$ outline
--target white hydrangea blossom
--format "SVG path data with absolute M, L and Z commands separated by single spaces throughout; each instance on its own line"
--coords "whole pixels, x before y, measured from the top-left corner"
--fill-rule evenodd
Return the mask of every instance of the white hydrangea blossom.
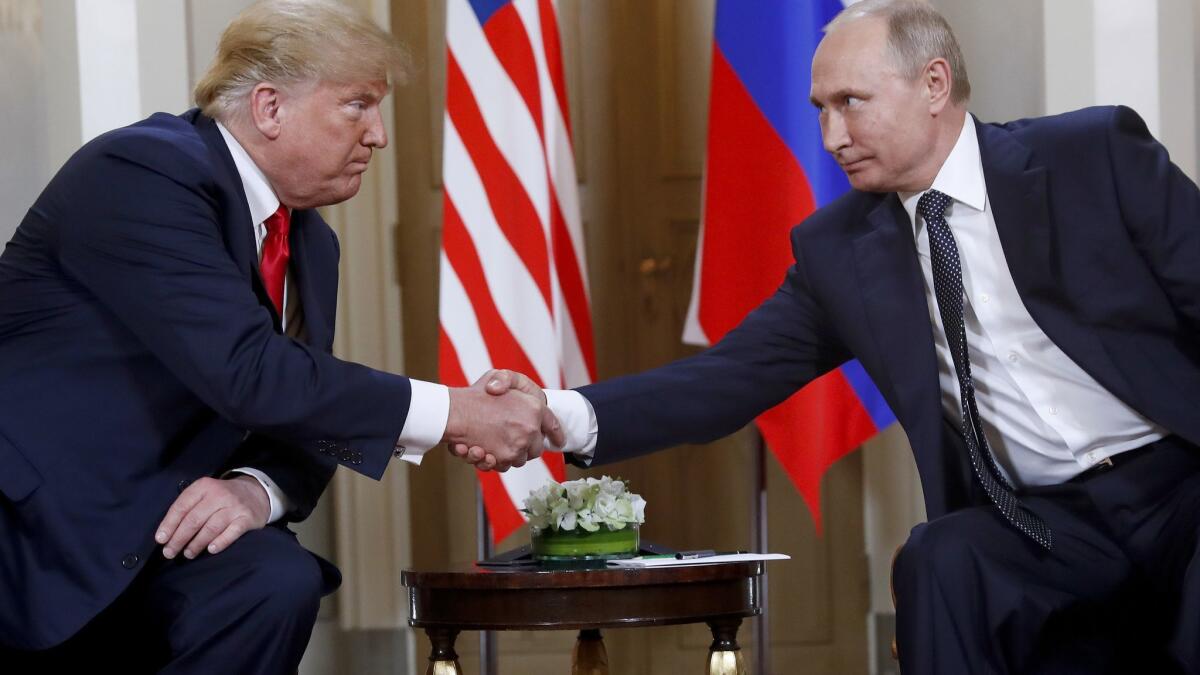
M 530 493 L 524 501 L 524 511 L 528 516 L 531 528 L 535 530 L 574 531 L 577 527 L 588 532 L 596 532 L 604 525 L 610 530 L 620 530 L 631 524 L 640 524 L 644 522 L 645 500 L 639 495 L 628 492 L 625 482 L 605 476 L 599 478 L 587 478 L 561 483 L 551 481 Z

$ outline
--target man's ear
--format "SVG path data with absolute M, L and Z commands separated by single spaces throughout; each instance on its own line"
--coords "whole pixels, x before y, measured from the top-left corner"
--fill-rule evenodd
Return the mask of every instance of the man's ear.
M 278 137 L 281 131 L 282 122 L 280 113 L 281 93 L 279 87 L 267 82 L 259 82 L 252 90 L 250 96 L 250 119 L 255 128 L 267 139 L 274 140 Z
M 945 59 L 940 57 L 932 60 L 928 63 L 923 74 L 924 81 L 929 99 L 930 113 L 934 115 L 940 114 L 950 102 L 952 86 L 952 77 L 949 64 Z

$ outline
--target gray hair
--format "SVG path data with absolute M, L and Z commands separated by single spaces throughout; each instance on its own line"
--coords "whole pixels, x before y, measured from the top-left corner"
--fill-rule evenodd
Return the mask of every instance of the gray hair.
M 938 11 L 926 3 L 918 0 L 861 0 L 843 9 L 823 30 L 827 33 L 840 25 L 865 18 L 880 18 L 885 20 L 888 28 L 888 46 L 895 64 L 902 75 L 912 79 L 917 78 L 932 59 L 943 58 L 949 63 L 952 84 L 950 96 L 953 103 L 964 103 L 969 99 L 971 89 L 964 59 L 958 42 L 948 22 Z
M 250 91 L 262 81 L 286 86 L 321 80 L 343 83 L 376 80 L 403 80 L 409 69 L 408 55 L 394 38 L 363 14 L 336 0 L 260 0 L 239 14 L 222 33 L 214 61 L 195 87 L 194 98 L 204 114 L 224 121 L 245 112 Z

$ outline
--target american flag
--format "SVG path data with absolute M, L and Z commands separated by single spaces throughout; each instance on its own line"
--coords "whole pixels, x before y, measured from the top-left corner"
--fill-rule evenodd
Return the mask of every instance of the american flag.
M 553 0 L 447 0 L 447 91 L 444 127 L 444 205 L 440 295 L 439 375 L 448 386 L 466 386 L 494 366 L 523 372 L 545 388 L 577 387 L 595 379 L 595 363 L 586 269 L 558 27 Z M 550 479 L 565 480 L 562 455 L 549 453 L 517 470 L 478 474 L 495 542 L 502 540 L 525 522 L 519 509 L 527 494 Z

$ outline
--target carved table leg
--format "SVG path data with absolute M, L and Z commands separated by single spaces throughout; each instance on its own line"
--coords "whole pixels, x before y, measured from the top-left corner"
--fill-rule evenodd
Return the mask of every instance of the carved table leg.
M 706 675 L 746 675 L 747 671 L 741 650 L 736 638 L 738 629 L 742 621 L 741 618 L 714 619 L 708 623 L 714 638 L 710 651 Z
M 600 629 L 585 629 L 580 631 L 572 655 L 572 675 L 609 675 L 608 658 Z
M 454 646 L 454 642 L 460 630 L 447 628 L 425 628 L 432 645 L 429 666 L 425 675 L 463 675 Z

